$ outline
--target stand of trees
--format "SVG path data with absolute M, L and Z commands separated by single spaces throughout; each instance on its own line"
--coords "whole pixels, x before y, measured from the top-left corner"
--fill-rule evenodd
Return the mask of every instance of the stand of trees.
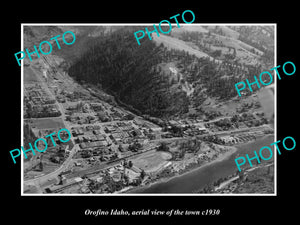
M 169 113 L 177 113 L 183 110 L 187 110 L 187 98 L 185 94 L 181 89 L 174 92 L 169 92 L 170 85 L 167 78 L 164 74 L 160 74 L 157 64 L 161 63 L 163 59 L 162 51 L 166 51 L 160 46 L 156 46 L 154 42 L 145 38 L 141 40 L 141 45 L 139 46 L 134 39 L 131 32 L 124 29 L 120 29 L 112 33 L 99 39 L 94 40 L 94 44 L 90 44 L 90 48 L 69 68 L 69 74 L 79 81 L 84 81 L 90 83 L 97 84 L 101 83 L 103 89 L 125 103 L 132 106 L 145 114 L 159 117 Z
M 225 59 L 222 63 L 218 61 L 207 58 L 198 58 L 182 50 L 168 49 L 162 44 L 158 46 L 147 38 L 141 39 L 141 45 L 137 44 L 136 40 L 132 37 L 133 31 L 125 27 L 92 40 L 89 44 L 89 49 L 69 67 L 68 73 L 78 81 L 96 84 L 100 84 L 105 91 L 115 96 L 117 100 L 139 111 L 143 114 L 161 118 L 167 118 L 171 116 L 183 114 L 188 112 L 191 99 L 181 88 L 173 88 L 176 82 L 169 77 L 174 75 L 161 68 L 160 64 L 172 62 L 175 63 L 181 74 L 185 74 L 184 79 L 193 84 L 195 88 L 192 101 L 195 102 L 203 101 L 202 89 L 206 88 L 205 95 L 226 100 L 237 95 L 234 85 L 241 80 L 242 75 L 245 75 L 245 79 L 253 80 L 253 76 L 259 74 L 262 70 L 261 65 L 251 66 L 241 65 L 229 59 Z M 221 52 L 215 52 L 217 56 Z M 189 39 L 188 35 L 183 37 Z M 200 37 L 196 40 L 200 41 Z
M 37 138 L 33 132 L 29 124 L 25 122 L 24 125 L 24 140 L 23 138 L 24 144 L 24 148 L 27 149 L 26 147 L 29 147 L 29 143 L 33 143 L 35 142 Z

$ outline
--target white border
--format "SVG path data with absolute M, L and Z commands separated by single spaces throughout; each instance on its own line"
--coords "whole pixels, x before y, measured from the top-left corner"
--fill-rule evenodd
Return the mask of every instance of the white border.
M 274 103 L 274 134 L 274 142 L 276 142 L 277 138 L 277 77 L 274 70 L 275 83 L 274 86 L 274 98 L 275 96 Z M 275 146 L 274 148 L 274 152 L 276 152 L 275 156 L 274 157 L 274 168 L 275 174 L 274 185 L 274 195 L 277 196 L 277 151 L 275 151 Z M 275 24 L 274 31 L 275 32 L 274 37 L 274 67 L 276 67 L 277 63 L 277 24 Z
M 23 125 L 24 123 L 23 114 L 23 110 L 24 92 L 24 78 L 23 71 L 24 73 L 23 66 L 23 60 L 21 60 L 21 146 L 24 146 L 23 140 L 24 134 L 23 136 L 24 129 Z M 23 185 L 24 176 L 23 161 L 23 154 L 21 154 L 21 196 L 26 196 L 26 194 L 24 194 Z M 25 25 L 21 24 L 21 49 L 22 51 L 24 50 L 23 41 L 24 43 L 23 38 L 24 26 Z
M 273 151 L 276 152 L 274 159 L 274 170 L 275 174 L 274 185 L 274 193 L 268 194 L 251 193 L 245 194 L 196 194 L 198 193 L 188 194 L 179 193 L 177 194 L 165 193 L 130 194 L 126 193 L 114 194 L 60 194 L 56 193 L 54 194 L 45 194 L 35 193 L 24 194 L 23 185 L 23 177 L 24 173 L 23 168 L 23 154 L 21 154 L 21 196 L 87 196 L 91 197 L 98 196 L 208 196 L 272 196 L 277 196 L 277 151 Z M 84 23 L 21 23 L 21 50 L 25 49 L 24 48 L 23 41 L 23 36 L 24 26 L 148 26 L 154 24 L 148 23 Z M 274 68 L 277 64 L 277 23 L 193 23 L 191 24 L 180 24 L 180 26 L 192 26 L 196 25 L 203 26 L 268 26 L 274 26 Z M 24 80 L 23 69 L 23 61 L 21 61 L 21 146 L 23 146 L 23 108 L 24 88 L 23 84 Z M 274 105 L 274 143 L 277 138 L 277 76 L 274 75 L 275 79 L 274 96 L 275 94 Z M 178 25 L 175 23 L 170 23 L 173 25 Z

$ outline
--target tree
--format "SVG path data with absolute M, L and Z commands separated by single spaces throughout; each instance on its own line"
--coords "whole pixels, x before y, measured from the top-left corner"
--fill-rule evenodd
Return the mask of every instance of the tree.
M 170 131 L 176 136 L 178 137 L 179 135 L 181 137 L 183 135 L 183 131 L 181 127 L 175 126 L 171 126 L 171 127 Z
M 165 142 L 161 142 L 159 147 L 156 149 L 159 151 L 169 151 L 169 147 L 168 146 Z
M 110 158 L 109 162 L 110 160 L 110 162 L 116 160 L 114 159 L 118 159 L 118 153 L 114 153 Z
M 235 123 L 233 122 L 238 122 L 239 118 L 239 116 L 235 114 L 231 119 L 231 122 Z
M 140 175 L 141 179 L 145 179 L 144 178 L 146 174 L 144 170 L 142 168 Z
M 212 55 L 210 56 L 215 57 L 220 57 L 222 52 L 221 50 L 216 50 L 210 54 Z
M 135 117 L 131 114 L 128 114 L 124 116 L 124 119 L 127 120 L 133 120 L 134 118 Z
M 214 191 L 214 187 L 210 184 L 206 184 L 206 185 L 202 190 L 203 193 L 213 193 Z
M 43 164 L 41 160 L 40 159 L 39 166 L 39 170 L 42 171 L 43 171 Z
M 103 122 L 105 122 L 109 121 L 108 117 L 106 116 L 104 112 L 99 112 L 98 111 L 97 116 L 99 119 L 100 120 Z
M 185 150 L 184 149 L 180 149 L 178 154 L 178 158 L 181 159 L 183 158 L 185 154 Z
M 245 176 L 244 170 L 240 170 L 242 171 L 238 171 L 239 178 L 239 182 L 243 181 L 243 180 Z
M 129 178 L 125 173 L 123 176 L 124 181 L 126 185 L 129 184 Z
M 118 150 L 121 152 L 125 151 L 124 150 L 123 146 L 120 144 L 119 143 Z
M 136 185 L 136 186 L 140 185 L 142 181 L 140 177 L 138 179 L 137 177 L 134 181 L 134 185 Z
M 83 102 L 80 101 L 76 106 L 76 110 L 79 111 L 81 111 L 83 106 Z
M 129 145 L 128 148 L 129 150 L 135 152 L 142 148 L 142 145 L 136 140 L 134 143 Z
M 129 161 L 128 163 L 128 167 L 131 168 L 132 168 L 133 164 L 132 161 Z

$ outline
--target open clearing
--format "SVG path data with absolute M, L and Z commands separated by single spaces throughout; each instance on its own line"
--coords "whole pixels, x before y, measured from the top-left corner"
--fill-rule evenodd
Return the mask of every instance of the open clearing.
M 154 151 L 156 152 L 152 152 L 146 153 L 132 160 L 133 164 L 146 172 L 153 172 L 157 170 L 169 162 L 167 160 L 171 158 L 171 154 L 166 152 L 160 152 Z
M 27 84 L 37 82 L 39 82 L 38 78 L 37 78 L 35 73 L 34 73 L 30 67 L 28 67 L 24 66 L 24 74 L 23 72 L 24 78 L 24 83 Z
M 208 33 L 208 30 L 205 28 L 201 26 L 198 26 L 186 24 L 184 24 L 180 25 L 180 28 L 178 28 L 173 26 L 172 31 L 172 35 L 174 34 L 186 32 L 195 32 L 204 33 Z
M 186 42 L 183 41 L 176 38 L 175 38 L 161 34 L 158 38 L 156 35 L 153 35 L 153 39 L 158 45 L 161 43 L 162 43 L 169 49 L 174 49 L 181 50 L 189 52 L 189 54 L 195 55 L 195 56 L 200 58 L 207 57 L 213 60 L 213 58 L 209 56 L 209 55 L 205 53 L 195 49 L 187 45 Z
M 57 129 L 65 127 L 65 126 L 61 118 L 42 118 L 40 119 L 34 119 L 31 124 L 33 128 L 42 129 L 50 129 L 52 128 Z

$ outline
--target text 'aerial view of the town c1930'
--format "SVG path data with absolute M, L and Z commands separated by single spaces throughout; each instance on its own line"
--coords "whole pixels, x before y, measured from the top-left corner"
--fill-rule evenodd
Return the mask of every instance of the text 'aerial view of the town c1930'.
M 273 195 L 276 191 L 276 166 L 274 158 L 257 164 L 253 159 L 253 166 L 246 163 L 238 170 L 235 159 L 246 154 L 253 157 L 253 152 L 275 141 L 274 117 L 276 118 L 274 107 L 274 84 L 259 89 L 256 85 L 252 85 L 253 92 L 246 88 L 238 95 L 235 84 L 247 79 L 254 83 L 254 76 L 275 67 L 276 24 L 182 24 L 179 29 L 174 23 L 171 31 L 167 34 L 151 32 L 151 41 L 147 35 L 137 43 L 134 33 L 139 30 L 153 30 L 153 24 L 52 24 L 22 24 L 23 52 L 27 47 L 30 52 L 43 41 L 49 41 L 52 45 L 52 54 L 44 55 L 31 54 L 32 62 L 27 56 L 21 64 L 23 88 L 22 92 L 23 142 L 24 149 L 29 149 L 29 144 L 65 127 L 72 134 L 69 142 L 59 142 L 57 135 L 53 136 L 55 147 L 50 138 L 46 138 L 48 146 L 46 151 L 33 154 L 28 150 L 26 159 L 22 154 L 22 195 L 197 195 L 245 195 L 254 194 Z M 63 44 L 62 33 L 70 31 L 76 35 L 76 41 L 71 45 Z M 59 35 L 57 40 L 49 38 Z M 60 43 L 60 50 L 55 42 Z M 168 26 L 161 28 L 168 30 Z

